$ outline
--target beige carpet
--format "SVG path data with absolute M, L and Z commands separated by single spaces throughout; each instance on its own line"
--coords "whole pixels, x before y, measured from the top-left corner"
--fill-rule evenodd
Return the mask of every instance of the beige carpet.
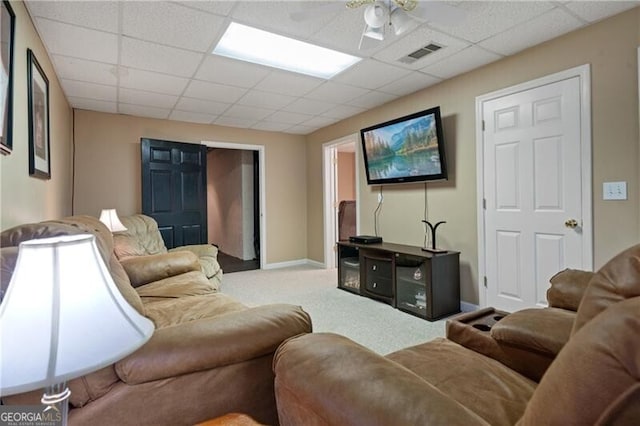
M 344 335 L 380 354 L 386 354 L 405 347 L 421 343 L 445 334 L 445 320 L 430 322 L 399 311 L 386 304 L 337 289 L 337 271 L 315 268 L 308 265 L 288 268 L 239 272 L 224 275 L 222 287 L 223 292 L 250 306 L 254 306 L 272 303 L 289 303 L 302 306 L 311 316 L 315 332 L 332 332 Z

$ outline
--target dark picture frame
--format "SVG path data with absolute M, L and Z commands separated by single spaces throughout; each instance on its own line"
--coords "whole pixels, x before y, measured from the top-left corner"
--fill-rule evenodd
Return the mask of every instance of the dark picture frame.
M 7 155 L 11 153 L 13 146 L 12 134 L 13 128 L 13 83 L 15 27 L 15 15 L 9 1 L 3 0 L 0 6 L 0 121 L 0 154 Z
M 43 179 L 51 179 L 50 154 L 49 109 L 49 82 L 43 70 L 37 60 L 32 50 L 28 48 L 27 53 L 28 108 L 29 110 L 28 116 L 29 134 L 29 175 Z

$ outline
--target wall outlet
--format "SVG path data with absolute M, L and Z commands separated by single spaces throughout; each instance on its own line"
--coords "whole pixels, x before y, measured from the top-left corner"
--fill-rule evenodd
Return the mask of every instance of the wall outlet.
M 623 181 L 619 182 L 603 182 L 603 200 L 627 200 L 627 187 L 626 182 Z

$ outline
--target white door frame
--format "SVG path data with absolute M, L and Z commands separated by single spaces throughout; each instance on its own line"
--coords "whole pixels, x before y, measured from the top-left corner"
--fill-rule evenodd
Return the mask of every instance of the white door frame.
M 358 201 L 360 197 L 359 178 L 358 144 L 359 138 L 357 134 L 352 134 L 336 140 L 328 142 L 322 145 L 323 153 L 323 195 L 324 229 L 324 264 L 326 269 L 332 269 L 336 267 L 336 258 L 333 248 L 335 244 L 337 223 L 333 202 L 337 196 L 337 165 L 333 160 L 337 155 L 337 150 L 339 146 L 349 143 L 355 143 L 356 147 L 355 164 L 356 217 L 356 234 L 360 231 L 359 216 L 360 207 Z
M 265 147 L 262 145 L 235 143 L 211 141 L 201 141 L 201 145 L 206 145 L 207 147 L 228 149 L 243 150 L 258 151 L 259 159 L 259 169 L 260 221 L 260 268 L 264 270 L 267 266 L 266 264 L 267 254 L 266 245 L 267 240 L 266 225 L 266 209 L 265 196 L 266 192 L 265 175 Z
M 483 204 L 484 194 L 484 142 L 482 124 L 484 113 L 484 103 L 494 99 L 533 89 L 545 85 L 576 77 L 580 79 L 581 158 L 582 212 L 583 251 L 582 258 L 584 269 L 591 270 L 593 266 L 593 233 L 592 210 L 592 174 L 591 115 L 590 65 L 586 64 L 540 78 L 476 97 L 476 149 L 477 171 L 477 215 L 478 237 L 478 290 L 480 307 L 485 307 L 487 303 L 487 288 L 482 284 L 486 275 L 485 230 L 485 212 Z

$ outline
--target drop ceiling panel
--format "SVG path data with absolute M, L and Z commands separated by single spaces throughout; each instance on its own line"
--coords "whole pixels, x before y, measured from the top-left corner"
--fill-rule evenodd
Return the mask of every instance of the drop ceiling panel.
M 406 76 L 381 87 L 379 91 L 397 96 L 403 96 L 423 89 L 441 81 L 441 79 L 433 76 L 424 74 L 420 72 L 414 72 Z
M 129 67 L 152 71 L 183 77 L 191 77 L 195 72 L 202 59 L 202 54 L 134 39 L 127 37 L 122 37 L 121 64 Z
M 154 2 L 123 2 L 123 26 L 122 30 L 124 35 L 170 46 L 201 52 L 209 52 L 213 42 L 221 35 L 224 28 L 224 18 L 176 4 L 170 3 L 152 1 Z
M 456 25 L 446 25 L 435 22 L 430 23 L 430 26 L 457 37 L 476 43 L 531 19 L 554 7 L 553 3 L 544 1 L 465 1 L 456 6 L 468 12 L 467 18 L 462 22 Z
M 233 0 L 215 1 L 207 1 L 197 0 L 195 1 L 181 1 L 179 2 L 181 5 L 195 9 L 204 11 L 222 16 L 227 16 L 231 11 L 237 2 Z
M 117 101 L 117 87 L 115 86 L 104 85 L 92 83 L 61 79 L 60 81 L 64 91 L 69 97 L 87 98 L 104 101 Z
M 111 1 L 93 1 L 89 2 L 71 1 L 27 1 L 25 3 L 32 16 L 45 16 L 52 20 L 108 32 L 117 33 L 118 31 L 119 2 Z
M 250 90 L 238 100 L 238 104 L 256 107 L 267 108 L 278 110 L 281 109 L 295 101 L 298 98 L 290 96 L 273 93 L 264 92 L 256 90 Z
M 224 112 L 223 116 L 225 117 L 244 118 L 251 119 L 255 121 L 261 120 L 275 112 L 274 110 L 270 109 L 259 108 L 241 105 L 233 105 Z
M 283 71 L 273 71 L 256 85 L 254 89 L 282 94 L 290 96 L 302 96 L 319 86 L 325 80 L 304 75 Z
M 369 90 L 331 81 L 326 81 L 321 85 L 305 95 L 307 98 L 321 101 L 337 103 L 344 103 L 355 98 L 366 94 Z
M 386 93 L 376 91 L 372 91 L 347 103 L 350 105 L 363 108 L 368 109 L 384 104 L 393 100 L 397 98 L 397 96 Z
M 161 119 L 167 119 L 171 110 L 168 109 L 146 106 L 125 104 L 120 102 L 118 106 L 118 111 L 123 114 L 126 114 L 135 116 L 152 118 Z
M 126 88 L 133 88 L 141 90 L 173 95 L 180 95 L 184 90 L 189 80 L 185 78 L 178 77 L 131 68 L 121 67 L 120 78 L 120 86 Z
M 227 117 L 223 116 L 217 118 L 214 123 L 219 125 L 226 126 L 244 128 L 249 128 L 255 124 L 256 120 L 251 119 L 247 119 L 232 117 Z
M 92 99 L 82 98 L 68 97 L 68 99 L 73 108 L 94 111 L 110 113 L 117 113 L 117 105 L 115 102 L 103 101 Z
M 566 7 L 583 19 L 590 22 L 594 22 L 603 19 L 604 17 L 611 16 L 640 5 L 640 2 L 636 1 L 572 1 L 567 4 Z
M 292 127 L 286 130 L 289 133 L 305 135 L 311 133 L 314 129 L 315 131 L 314 127 L 306 126 L 302 125 L 298 125 Z
M 118 57 L 118 39 L 117 35 L 100 31 L 92 30 L 72 25 L 57 22 L 46 19 L 37 19 L 38 30 L 42 37 L 49 53 L 90 60 L 115 64 Z
M 246 93 L 247 89 L 220 84 L 201 81 L 196 80 L 192 80 L 184 93 L 184 96 L 226 103 L 234 103 L 242 97 Z
M 285 111 L 294 112 L 298 112 L 304 114 L 314 115 L 318 115 L 331 109 L 336 104 L 303 98 L 294 102 L 283 109 Z
M 502 57 L 497 54 L 475 46 L 470 46 L 436 63 L 430 65 L 421 69 L 424 72 L 438 77 L 442 79 L 450 78 L 454 76 L 497 60 Z
M 277 123 L 284 123 L 294 125 L 296 125 L 304 122 L 314 117 L 312 115 L 302 114 L 291 112 L 283 111 L 279 111 L 269 116 L 270 120 Z
M 561 9 L 554 9 L 515 28 L 513 28 L 483 41 L 478 45 L 499 53 L 503 55 L 510 55 L 526 48 L 532 44 L 538 44 L 556 37 L 567 32 L 574 30 L 582 26 L 582 22 L 565 11 Z
M 348 105 L 337 105 L 329 110 L 320 115 L 331 118 L 340 119 L 344 119 L 358 114 L 367 110 L 364 108 Z
M 126 88 L 120 88 L 118 93 L 119 101 L 124 103 L 131 104 L 149 106 L 164 108 L 173 108 L 178 98 L 178 96 L 161 94 Z
M 263 121 L 255 123 L 250 127 L 253 129 L 258 130 L 269 131 L 282 132 L 291 127 L 290 124 L 271 122 L 272 121 Z
M 457 52 L 470 45 L 469 43 L 423 26 L 402 38 L 385 49 L 374 55 L 375 58 L 385 62 L 410 69 L 417 70 L 430 64 L 441 60 Z M 421 58 L 410 64 L 400 63 L 399 59 L 431 43 L 439 44 L 442 48 Z
M 367 89 L 376 89 L 404 76 L 408 75 L 411 71 L 402 68 L 374 60 L 370 59 L 365 59 L 345 71 L 333 79 L 335 81 Z
M 231 104 L 224 103 L 191 98 L 185 97 L 181 97 L 175 108 L 179 110 L 190 112 L 199 112 L 218 116 L 225 112 L 231 105 Z
M 83 81 L 109 85 L 117 85 L 116 66 L 99 62 L 83 60 L 59 55 L 53 55 L 51 56 L 59 78 L 64 79 Z
M 307 126 L 313 128 L 320 128 L 325 127 L 336 122 L 338 120 L 328 117 L 320 116 L 316 116 L 302 123 L 303 126 Z
M 204 124 L 208 124 L 215 120 L 217 116 L 210 114 L 201 113 L 176 110 L 173 110 L 170 115 L 169 119 L 173 120 Z
M 332 21 L 335 14 L 339 12 L 342 7 L 336 8 L 335 13 L 322 13 L 314 14 L 313 11 L 318 9 L 328 2 L 308 1 L 245 1 L 241 2 L 237 2 L 237 6 L 233 11 L 233 20 L 245 24 L 251 25 L 258 28 L 272 31 L 282 35 L 302 37 L 306 38 Z M 310 19 L 305 19 L 301 21 L 294 21 L 291 17 L 292 13 L 302 12 L 312 11 Z
M 250 63 L 231 59 L 217 55 L 209 54 L 205 58 L 194 78 L 201 80 L 239 87 L 249 88 L 254 86 L 270 73 L 270 69 L 259 65 L 250 64 Z

